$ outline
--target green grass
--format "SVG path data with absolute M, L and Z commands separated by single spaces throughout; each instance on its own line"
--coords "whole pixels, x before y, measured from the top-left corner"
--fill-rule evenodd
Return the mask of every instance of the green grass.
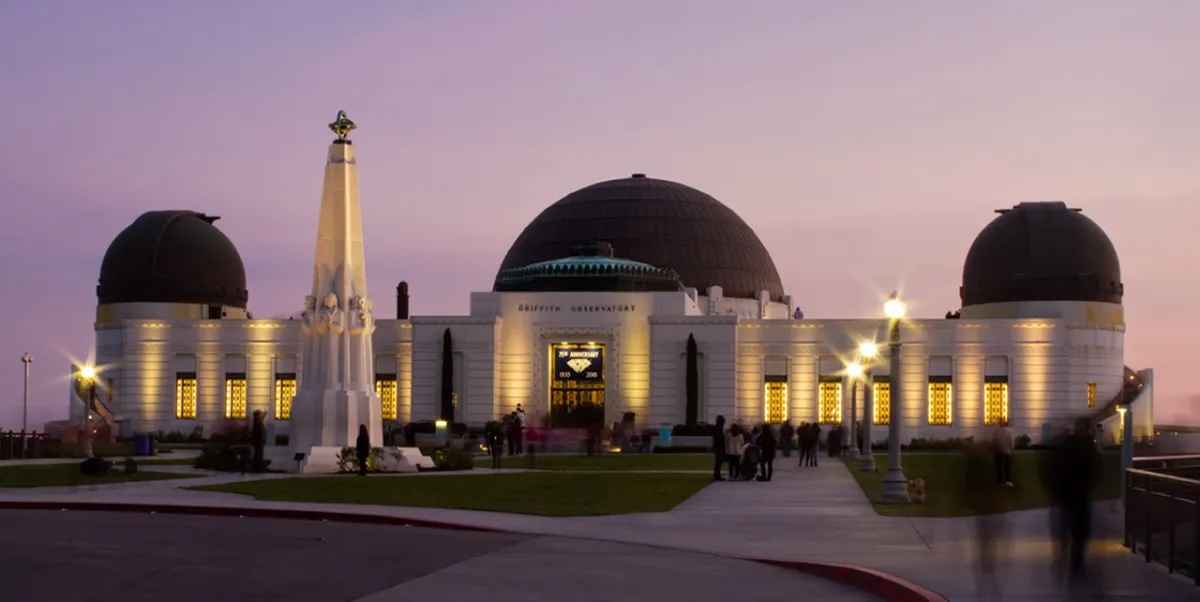
M 179 458 L 173 458 L 169 457 L 134 458 L 140 464 L 163 466 L 163 465 L 182 466 L 194 466 L 197 457 Z
M 878 514 L 888 516 L 919 517 L 954 517 L 969 516 L 986 512 L 963 503 L 963 497 L 967 457 L 965 453 L 939 452 L 935 453 L 905 453 L 902 458 L 904 473 L 908 479 L 921 478 L 926 482 L 926 500 L 924 504 L 905 504 L 883 503 L 878 501 L 887 462 L 887 454 L 876 454 L 878 472 L 866 473 L 858 471 L 857 460 L 842 458 Z M 1038 463 L 1042 454 L 1038 452 L 1017 452 L 1013 458 L 1013 488 L 998 486 L 984 496 L 989 512 L 1005 512 L 1047 507 L 1050 500 L 1040 482 Z M 1112 499 L 1120 496 L 1120 457 L 1116 454 L 1102 454 L 1103 467 L 1100 482 L 1094 495 L 1095 500 Z M 990 461 L 985 468 L 991 470 Z
M 607 454 L 592 457 L 577 455 L 548 455 L 534 456 L 531 464 L 530 456 L 506 457 L 502 460 L 502 468 L 517 468 L 556 471 L 711 471 L 713 467 L 713 454 Z M 491 467 L 491 458 L 476 458 L 476 467 Z
M 0 467 L 0 488 L 21 488 L 93 485 L 138 481 L 148 481 L 185 478 L 192 476 L 176 474 L 140 471 L 130 474 L 123 472 L 121 464 L 117 462 L 107 475 L 100 477 L 85 476 L 81 472 L 77 462 L 57 464 L 29 465 Z
M 323 503 L 361 504 L 445 508 L 550 516 L 582 516 L 665 511 L 671 509 L 711 483 L 711 475 L 630 473 L 626 474 L 529 472 L 525 473 L 478 475 L 444 475 L 363 478 L 352 476 L 277 479 L 191 488 L 196 490 L 246 494 L 260 500 Z

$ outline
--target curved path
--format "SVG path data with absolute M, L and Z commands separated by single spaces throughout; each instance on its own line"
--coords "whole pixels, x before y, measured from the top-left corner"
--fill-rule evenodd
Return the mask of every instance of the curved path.
M 836 602 L 874 599 L 852 589 L 795 572 L 747 561 L 613 543 L 551 537 L 326 522 L 111 513 L 8 510 L 0 514 L 0 589 L 5 599 L 146 602 L 187 602 L 285 600 L 289 602 L 390 602 L 404 600 L 493 600 L 499 602 L 555 600 L 687 600 L 695 602 L 759 601 L 778 600 L 781 592 L 792 592 L 801 598 Z

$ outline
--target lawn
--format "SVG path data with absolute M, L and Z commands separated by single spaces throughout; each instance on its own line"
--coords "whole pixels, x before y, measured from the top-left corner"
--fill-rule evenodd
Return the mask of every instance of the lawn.
M 713 454 L 606 454 L 597 456 L 569 455 L 552 455 L 505 457 L 502 461 L 502 467 L 559 471 L 711 471 L 713 467 Z M 476 467 L 491 467 L 491 459 L 486 457 L 476 458 Z
M 166 465 L 181 466 L 193 466 L 198 458 L 195 456 L 182 458 L 166 456 L 155 456 L 147 458 L 134 458 L 140 464 L 163 466 Z
M 260 500 L 279 501 L 429 507 L 501 512 L 546 516 L 582 516 L 665 511 L 676 506 L 712 482 L 710 475 L 630 473 L 580 473 L 529 472 L 506 474 L 474 475 L 385 476 L 362 478 L 355 476 L 316 477 L 277 479 L 198 487 L 194 490 L 247 494 Z
M 124 472 L 120 463 L 116 463 L 111 471 L 103 477 L 86 476 L 81 473 L 78 462 L 56 464 L 26 465 L 0 467 L 0 488 L 20 488 L 94 485 L 138 481 L 146 481 L 187 478 L 192 475 L 140 471 L 130 474 Z
M 966 454 L 951 452 L 934 453 L 907 453 L 902 457 L 904 473 L 908 479 L 921 478 L 926 482 L 926 500 L 924 504 L 891 504 L 878 501 L 882 480 L 887 464 L 887 454 L 876 454 L 878 472 L 872 473 L 859 472 L 856 460 L 843 459 L 877 512 L 886 516 L 925 517 L 955 517 L 972 515 L 977 512 L 963 504 Z M 1039 480 L 1038 468 L 1041 452 L 1017 452 L 1013 458 L 1013 488 L 996 486 L 995 498 L 990 499 L 997 511 L 1005 512 L 1045 507 L 1049 505 L 1049 499 Z M 1100 485 L 1094 494 L 1095 499 L 1112 499 L 1120 496 L 1120 458 L 1118 454 L 1107 453 L 1102 455 L 1103 467 Z

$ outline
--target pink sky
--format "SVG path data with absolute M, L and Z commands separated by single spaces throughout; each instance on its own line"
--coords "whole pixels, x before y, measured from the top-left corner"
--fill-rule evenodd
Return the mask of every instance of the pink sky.
M 702 188 L 739 212 L 770 248 L 788 290 L 811 318 L 877 315 L 881 296 L 901 281 L 918 315 L 936 318 L 957 307 L 962 260 L 975 234 L 1002 208 L 1027 200 L 1066 200 L 1106 229 L 1121 255 L 1127 307 L 1126 363 L 1157 369 L 1157 420 L 1200 422 L 1200 385 L 1187 382 L 1192 357 L 1183 343 L 1198 332 L 1186 312 L 1200 285 L 1190 272 L 1200 261 L 1195 234 L 1200 156 L 1200 45 L 1194 34 L 1200 3 L 1179 1 L 819 2 L 687 0 L 356 2 L 166 3 L 131 0 L 119 3 L 53 2 L 0 3 L 0 108 L 9 142 L 0 148 L 2 300 L 10 315 L 0 332 L 0 428 L 20 428 L 21 352 L 33 353 L 31 424 L 65 415 L 67 357 L 88 354 L 100 258 L 111 239 L 145 209 L 187 208 L 223 216 L 218 225 L 238 244 L 248 270 L 251 310 L 260 318 L 296 312 L 309 288 L 328 121 L 342 108 L 356 121 L 370 279 L 376 299 L 391 299 L 397 280 L 410 281 L 415 314 L 465 313 L 470 290 L 487 290 L 509 243 L 544 206 L 589 183 L 640 172 Z

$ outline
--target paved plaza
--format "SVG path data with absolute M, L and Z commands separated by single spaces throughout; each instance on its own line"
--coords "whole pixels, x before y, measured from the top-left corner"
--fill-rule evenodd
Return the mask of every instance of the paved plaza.
M 365 578 L 379 593 L 365 600 L 384 602 L 403 591 L 455 591 L 471 597 L 514 576 L 526 587 L 500 588 L 491 600 L 559 599 L 550 594 L 557 580 L 531 582 L 530 573 L 564 575 L 561 586 L 587 582 L 586 592 L 597 600 L 635 599 L 619 591 L 636 583 L 647 599 L 671 597 L 685 580 L 701 585 L 689 600 L 753 599 L 757 590 L 749 576 L 795 591 L 831 591 L 823 597 L 806 599 L 848 600 L 873 598 L 813 576 L 779 570 L 731 558 L 771 559 L 856 565 L 882 571 L 925 587 L 957 602 L 978 600 L 974 568 L 973 519 L 910 519 L 878 516 L 840 461 L 802 469 L 781 459 L 773 483 L 715 482 L 670 512 L 590 517 L 559 518 L 427 508 L 264 502 L 233 494 L 187 491 L 184 487 L 261 478 L 292 478 L 287 475 L 249 476 L 203 473 L 196 479 L 146 482 L 85 487 L 0 490 L 0 501 L 128 503 L 179 506 L 326 511 L 471 525 L 504 531 L 512 534 L 468 533 L 386 526 L 344 525 L 346 532 L 329 523 L 252 519 L 177 519 L 184 520 L 237 521 L 238 528 L 304 533 L 333 528 L 327 542 L 355 533 L 371 539 L 367 549 L 381 551 L 361 565 L 401 563 L 414 552 L 433 565 L 419 575 L 407 569 L 374 569 L 395 582 L 389 585 Z M 1097 504 L 1098 544 L 1092 561 L 1108 599 L 1135 601 L 1196 600 L 1200 593 L 1191 584 L 1135 557 L 1119 545 L 1122 516 L 1115 502 Z M 1004 521 L 1009 534 L 1000 560 L 1004 600 L 1035 601 L 1064 599 L 1050 572 L 1049 518 L 1045 509 L 1008 514 Z M 86 515 L 98 524 L 139 524 L 169 517 L 65 512 L 45 518 L 47 532 L 53 535 L 55 523 Z M 456 538 L 479 538 L 470 553 L 454 551 Z M 164 466 L 146 469 L 195 472 L 188 467 Z M 370 477 L 416 479 L 439 478 L 431 475 Z M 36 540 L 35 529 L 26 531 L 22 541 Z M 544 585 L 544 595 L 528 589 Z M 112 533 L 138 532 L 113 528 Z

